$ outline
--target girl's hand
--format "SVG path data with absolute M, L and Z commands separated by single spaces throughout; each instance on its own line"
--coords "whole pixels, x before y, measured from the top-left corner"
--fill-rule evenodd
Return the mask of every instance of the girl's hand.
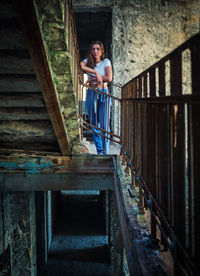
M 103 79 L 101 75 L 96 71 L 96 76 L 98 85 L 101 85 L 103 83 Z
M 95 77 L 91 77 L 88 81 L 87 79 L 86 85 L 93 86 L 91 87 L 96 87 L 97 85 L 97 78 Z

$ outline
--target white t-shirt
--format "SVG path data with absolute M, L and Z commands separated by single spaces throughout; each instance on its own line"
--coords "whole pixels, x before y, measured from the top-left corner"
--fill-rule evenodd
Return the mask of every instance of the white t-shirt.
M 101 61 L 102 62 L 97 63 L 95 68 L 93 69 L 100 73 L 101 76 L 104 76 L 105 74 L 105 69 L 107 66 L 111 66 L 111 63 L 109 59 L 106 58 Z M 88 61 L 87 57 L 86 59 L 82 60 L 87 63 Z M 89 77 L 90 79 L 91 77 L 92 76 L 90 75 L 95 76 L 95 74 L 90 74 Z

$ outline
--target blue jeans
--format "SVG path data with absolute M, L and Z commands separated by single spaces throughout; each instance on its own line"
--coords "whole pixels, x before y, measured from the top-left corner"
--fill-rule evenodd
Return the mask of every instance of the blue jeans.
M 110 132 L 110 97 L 106 97 L 106 96 L 88 89 L 87 90 L 87 99 L 86 104 L 88 116 L 91 124 L 97 127 L 107 131 Z M 96 148 L 98 154 L 104 153 L 105 151 L 105 154 L 109 154 L 109 145 L 110 139 L 108 139 L 111 135 L 103 131 L 103 133 L 98 129 L 94 127 L 92 127 L 92 133 Z M 103 92 L 108 94 L 108 88 L 104 88 Z M 106 137 L 104 137 L 100 135 L 101 133 L 105 136 Z M 102 88 L 98 90 L 102 91 Z

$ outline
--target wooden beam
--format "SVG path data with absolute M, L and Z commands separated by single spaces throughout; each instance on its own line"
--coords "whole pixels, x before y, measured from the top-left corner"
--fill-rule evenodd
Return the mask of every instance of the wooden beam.
M 46 54 L 45 49 L 41 35 L 39 26 L 34 6 L 33 0 L 28 1 L 26 0 L 20 0 L 17 5 L 20 16 L 22 27 L 29 51 L 35 70 L 39 84 L 41 88 L 46 105 L 53 127 L 62 153 L 64 155 L 71 155 L 71 149 L 66 131 L 63 117 L 61 113 L 52 78 L 51 73 L 49 68 Z
M 33 156 L 4 156 L 0 157 L 0 191 L 31 191 L 54 190 L 80 190 L 84 189 L 103 190 L 114 189 L 113 172 L 113 161 L 112 156 L 84 155 L 73 155 L 72 157 L 54 156 L 40 156 L 40 157 L 32 155 Z

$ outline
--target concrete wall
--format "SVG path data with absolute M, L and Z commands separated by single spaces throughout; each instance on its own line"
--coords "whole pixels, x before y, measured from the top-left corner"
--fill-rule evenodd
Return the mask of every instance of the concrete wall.
M 113 30 L 112 39 L 114 78 L 113 82 L 117 84 L 124 84 L 131 79 L 136 76 L 161 58 L 169 53 L 188 39 L 193 35 L 199 32 L 200 4 L 200 0 L 173 1 L 143 0 L 129 0 L 125 1 L 115 1 L 113 8 Z M 114 93 L 120 96 L 120 92 L 118 89 L 114 89 Z
M 36 262 L 36 238 L 35 205 L 35 198 L 33 192 L 9 192 L 0 194 L 1 199 L 0 216 L 0 223 L 1 227 L 0 236 L 0 253 L 4 263 L 4 271 L 7 271 L 8 274 L 19 276 L 24 275 L 37 275 Z
M 99 1 L 90 1 L 77 0 L 73 2 L 74 8 L 88 10 L 91 8 L 112 7 L 112 43 L 111 47 L 112 51 L 112 61 L 114 74 L 113 79 L 113 84 L 122 85 L 140 73 L 187 40 L 193 35 L 199 32 L 200 24 L 200 0 L 141 0 L 119 0 L 107 1 L 103 0 Z M 114 94 L 120 96 L 120 89 L 114 86 L 113 91 Z

